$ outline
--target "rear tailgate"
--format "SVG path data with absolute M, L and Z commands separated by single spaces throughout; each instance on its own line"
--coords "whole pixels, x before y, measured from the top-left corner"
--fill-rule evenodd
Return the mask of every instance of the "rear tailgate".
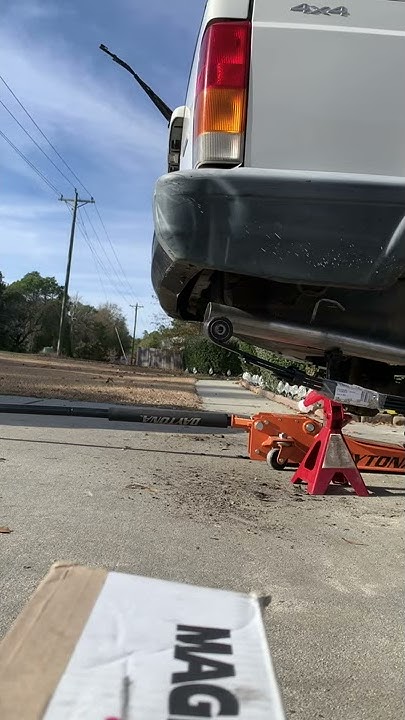
M 321 13 L 315 14 L 316 6 L 304 6 L 291 0 L 254 0 L 252 54 L 248 123 L 244 165 L 261 168 L 342 172 L 404 177 L 405 173 L 405 96 L 404 79 L 405 57 L 405 0 L 346 0 L 347 16 L 323 14 L 329 11 L 320 3 Z M 331 9 L 339 6 L 332 2 Z

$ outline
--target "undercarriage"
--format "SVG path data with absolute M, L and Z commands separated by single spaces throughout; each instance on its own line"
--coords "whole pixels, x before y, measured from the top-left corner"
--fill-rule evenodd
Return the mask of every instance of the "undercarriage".
M 181 317 L 201 321 L 204 317 L 209 320 L 217 316 L 229 318 L 233 326 L 234 336 L 253 345 L 296 360 L 310 362 L 319 367 L 324 367 L 333 379 L 365 386 L 383 393 L 405 394 L 405 334 L 399 311 L 393 312 L 393 308 L 405 307 L 405 279 L 384 291 L 360 291 L 344 289 L 293 285 L 248 277 L 204 271 L 193 279 L 178 297 L 178 312 Z

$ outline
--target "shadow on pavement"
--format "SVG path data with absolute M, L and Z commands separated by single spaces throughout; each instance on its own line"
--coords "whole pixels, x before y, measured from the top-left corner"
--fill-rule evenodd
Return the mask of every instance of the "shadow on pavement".
M 165 448 L 161 449 L 154 447 L 150 448 L 144 447 L 136 447 L 121 445 L 116 446 L 110 445 L 100 445 L 89 443 L 77 443 L 62 441 L 42 440 L 5 437 L 0 437 L 0 441 L 14 442 L 34 444 L 53 445 L 71 447 L 77 447 L 106 450 L 118 450 L 134 452 L 141 452 L 160 453 L 168 455 L 173 455 L 199 457 L 206 457 L 222 459 L 226 460 L 233 459 L 250 460 L 247 456 L 238 455 L 207 453 L 184 451 L 169 450 Z

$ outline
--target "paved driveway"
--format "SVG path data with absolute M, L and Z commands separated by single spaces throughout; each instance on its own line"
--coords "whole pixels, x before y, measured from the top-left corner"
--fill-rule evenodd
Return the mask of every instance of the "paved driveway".
M 8 525 L 14 532 L 0 536 L 0 632 L 5 632 L 53 560 L 67 560 L 163 578 L 232 589 L 271 593 L 272 603 L 266 614 L 266 627 L 290 718 L 348 720 L 395 720 L 404 716 L 403 687 L 404 660 L 403 635 L 404 544 L 402 516 L 404 488 L 403 477 L 367 476 L 367 483 L 379 494 L 365 499 L 342 496 L 311 498 L 289 484 L 289 472 L 277 473 L 246 459 L 245 435 L 221 431 L 208 435 L 189 430 L 183 434 L 91 420 L 2 415 L 0 419 L 0 525 Z M 227 398 L 235 411 L 254 412 L 257 399 L 225 381 L 219 386 L 201 387 L 207 407 L 229 410 Z

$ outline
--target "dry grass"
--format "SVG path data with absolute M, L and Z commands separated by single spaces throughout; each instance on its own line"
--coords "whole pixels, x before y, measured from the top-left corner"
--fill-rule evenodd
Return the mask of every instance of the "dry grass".
M 0 395 L 13 395 L 43 398 L 52 398 L 109 403 L 151 405 L 166 407 L 199 408 L 199 400 L 196 392 L 194 379 L 183 375 L 134 367 L 116 366 L 95 362 L 79 361 L 9 353 L 0 353 Z

